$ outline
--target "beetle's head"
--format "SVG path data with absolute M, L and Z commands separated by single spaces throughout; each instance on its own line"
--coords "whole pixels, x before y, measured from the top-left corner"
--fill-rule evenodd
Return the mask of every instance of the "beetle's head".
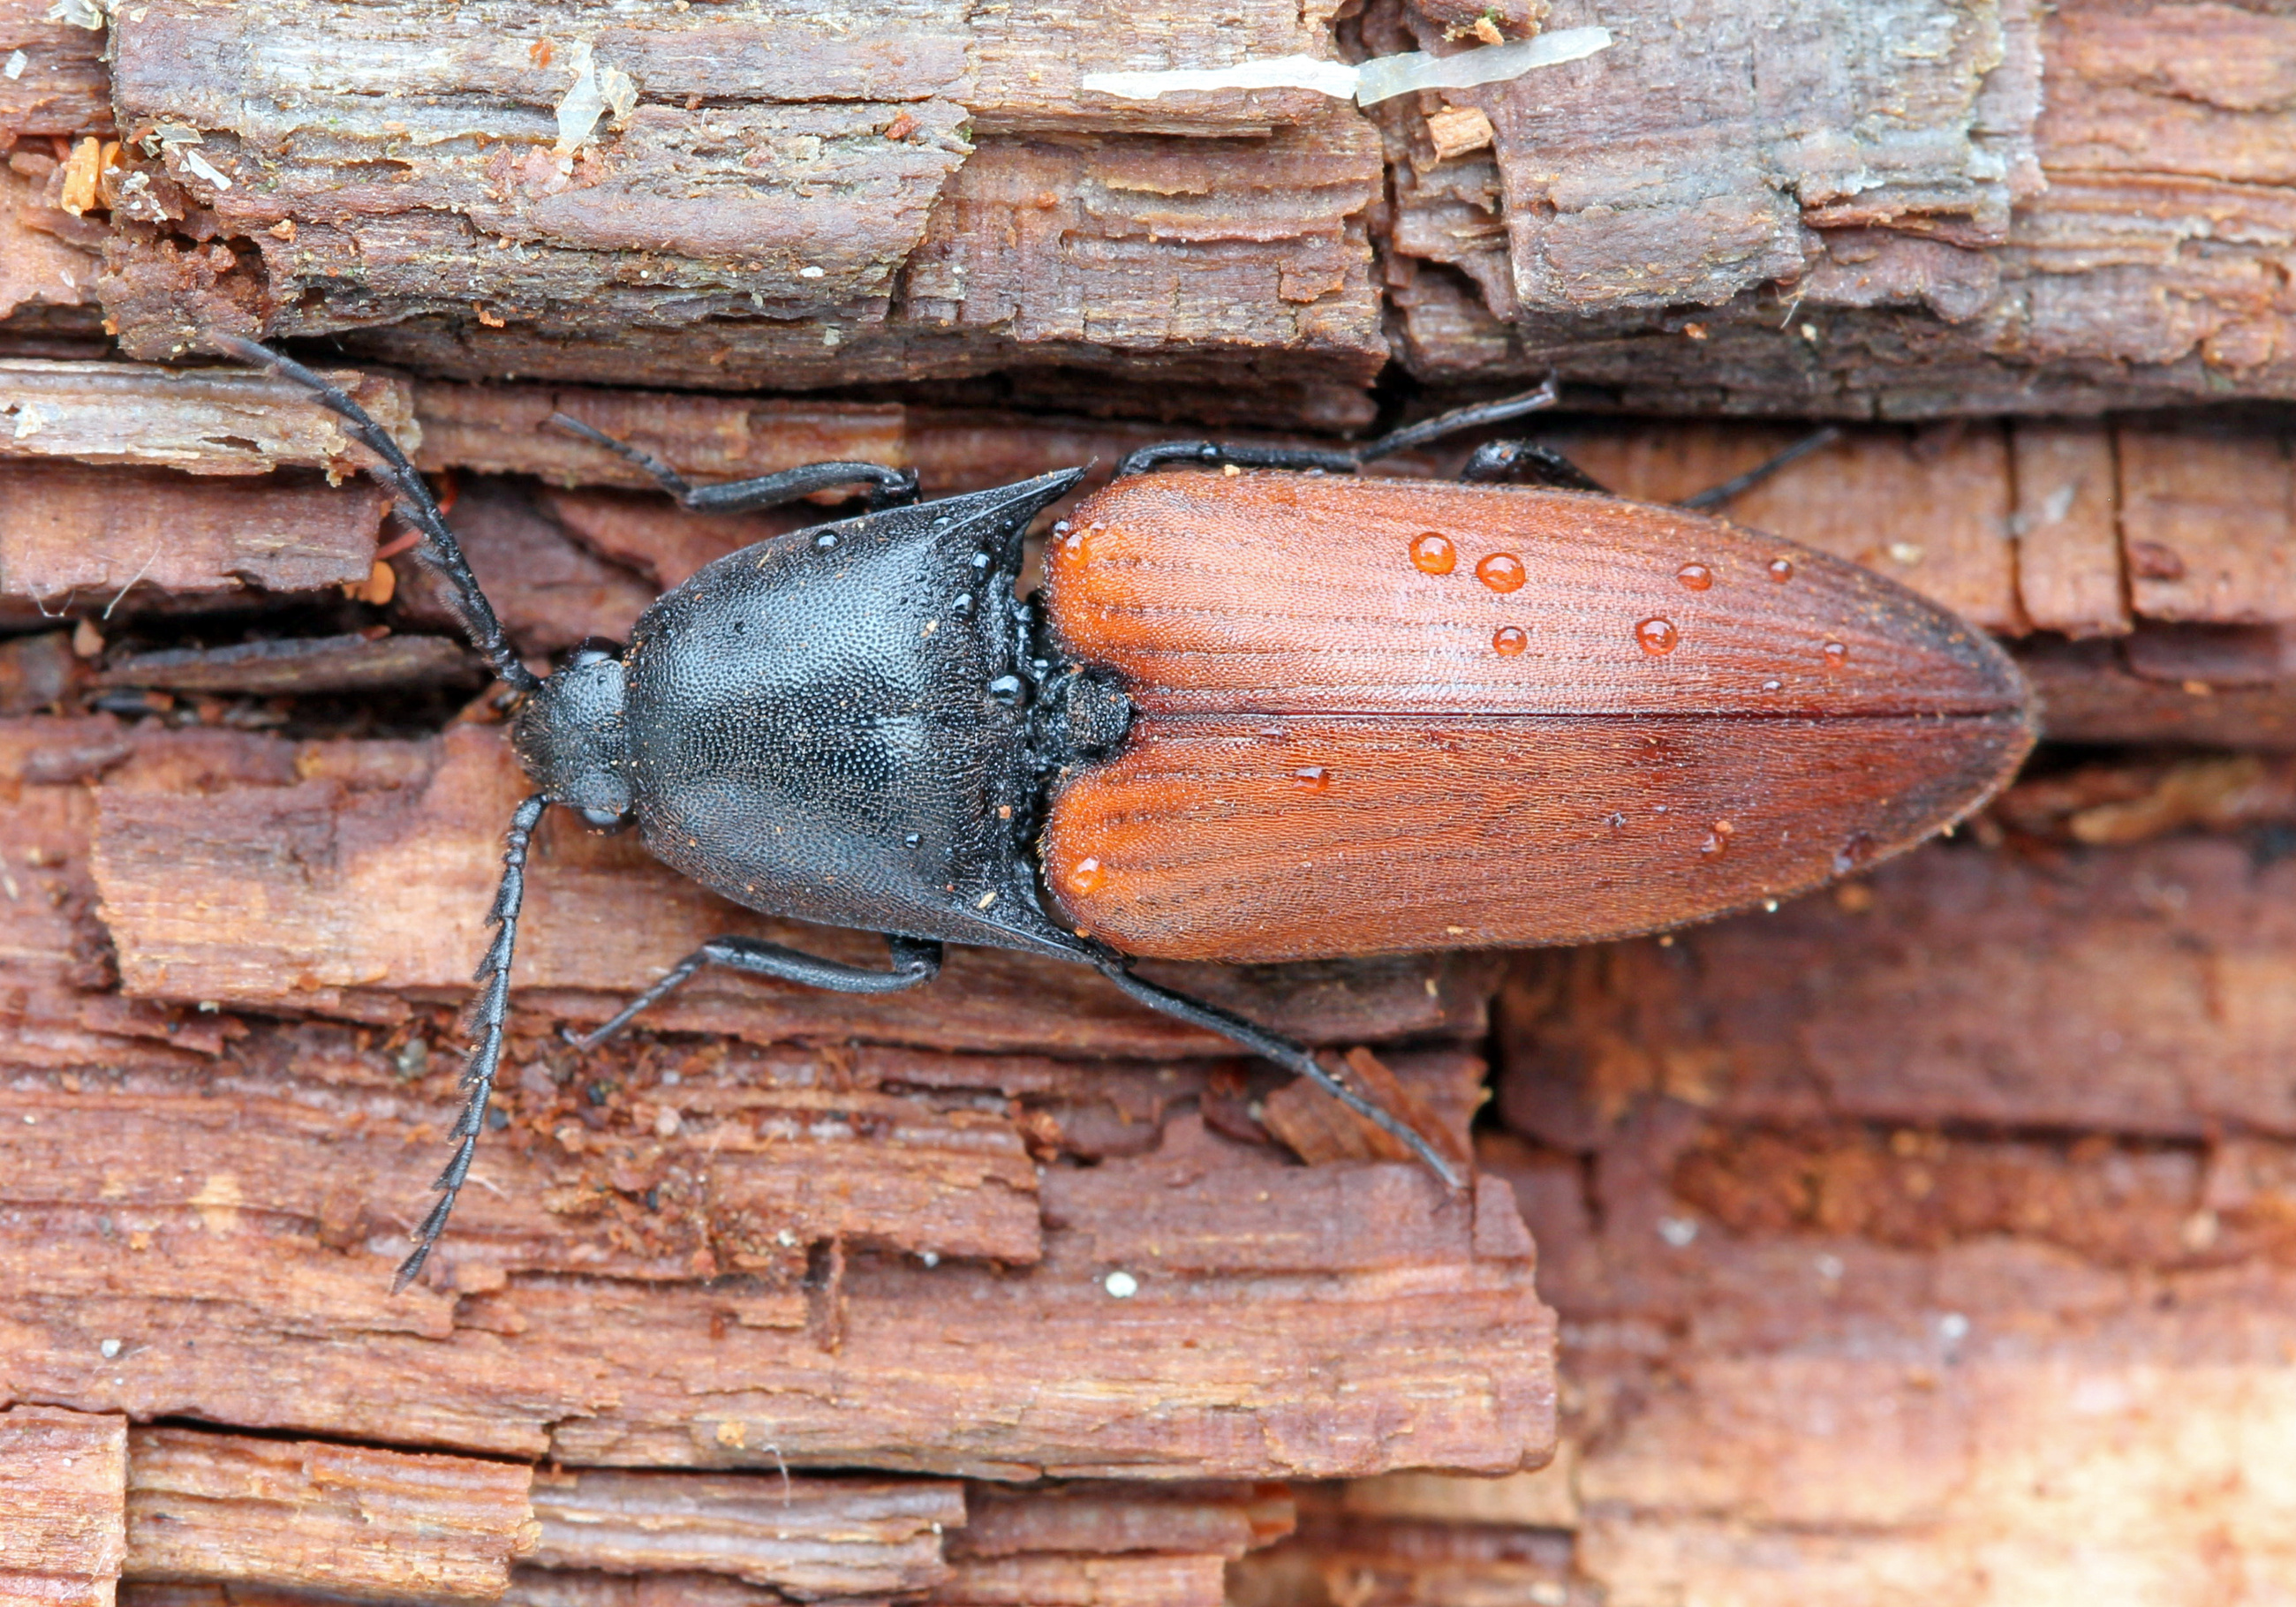
M 624 673 L 620 645 L 594 638 L 582 643 L 528 698 L 512 722 L 512 742 L 524 769 L 552 802 L 575 809 L 594 827 L 617 830 L 630 824 L 634 802 L 627 727 L 623 717 Z

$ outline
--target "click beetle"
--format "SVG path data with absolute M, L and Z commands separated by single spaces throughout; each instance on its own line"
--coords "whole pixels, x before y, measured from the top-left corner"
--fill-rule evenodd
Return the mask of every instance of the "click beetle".
M 742 906 L 886 936 L 889 969 L 855 967 L 741 936 L 705 943 L 577 1045 L 594 1045 L 709 964 L 841 992 L 889 993 L 931 980 L 948 941 L 1022 948 L 1088 964 L 1138 1002 L 1217 1033 L 1316 1084 L 1403 1142 L 1454 1186 L 1453 1164 L 1298 1042 L 1135 973 L 1136 958 L 1269 962 L 1439 948 L 1574 943 L 1657 931 L 1800 892 L 1909 846 L 1979 807 L 2011 775 L 2035 737 L 2032 697 L 2013 663 L 1981 630 L 1856 564 L 1691 512 L 1614 498 L 1542 447 L 1496 441 L 1473 454 L 1462 483 L 1353 476 L 1369 459 L 1552 403 L 1553 388 L 1418 424 L 1351 452 L 1176 442 L 1136 451 L 1053 533 L 1038 597 L 1016 595 L 1025 531 L 1083 470 L 922 503 L 912 473 L 837 462 L 707 488 L 572 419 L 554 421 L 640 464 L 690 509 L 730 511 L 862 487 L 870 510 L 726 553 L 653 603 L 622 644 L 586 643 L 543 679 L 518 659 L 422 480 L 388 434 L 322 377 L 252 341 L 216 336 L 218 348 L 308 386 L 370 448 L 480 654 L 520 696 L 510 738 L 535 790 L 512 816 L 450 1158 L 396 1286 L 419 1274 L 466 1178 L 500 1062 L 529 844 L 545 808 L 562 805 L 603 830 L 635 826 L 650 853 Z

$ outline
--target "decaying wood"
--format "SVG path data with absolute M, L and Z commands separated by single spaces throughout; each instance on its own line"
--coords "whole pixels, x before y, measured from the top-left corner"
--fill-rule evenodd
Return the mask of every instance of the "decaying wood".
M 687 1571 L 724 1574 L 804 1599 L 912 1593 L 944 1582 L 951 1574 L 942 1557 L 944 1531 L 960 1529 L 967 1521 L 964 1488 L 951 1482 L 718 1477 L 594 1470 L 537 1476 L 532 1499 L 540 1537 L 531 1560 L 537 1570 L 596 1570 L 624 1575 Z
M 2131 844 L 2194 828 L 2225 832 L 2250 826 L 2296 824 L 2296 757 L 2231 754 L 2178 758 L 2092 763 L 2070 771 L 2022 782 L 1995 801 L 1991 818 L 2003 828 L 2029 837 L 2096 846 Z
M 1246 1607 L 1303 1607 L 1312 1603 L 1350 1602 L 1367 1607 L 1420 1607 L 1435 1603 L 1494 1602 L 1555 1607 L 1595 1601 L 1583 1578 L 1574 1577 L 1571 1523 L 1557 1524 L 1500 1514 L 1462 1490 L 1455 1502 L 1430 1496 L 1417 1505 L 1430 1510 L 1390 1514 L 1383 1511 L 1377 1480 L 1300 1491 L 1299 1531 L 1286 1542 L 1242 1560 L 1232 1570 L 1230 1600 Z M 1474 1487 L 1494 1480 L 1444 1480 L 1448 1485 Z
M 412 0 L 350 19 L 144 6 L 119 17 L 115 94 L 125 119 L 200 135 L 125 148 L 115 176 L 107 307 L 133 351 L 180 351 L 202 325 L 349 335 L 360 350 L 437 373 L 802 388 L 1004 371 L 1021 394 L 1107 409 L 1357 420 L 1393 315 L 1399 353 L 1424 377 L 1481 380 L 1555 368 L 1635 407 L 1891 415 L 2070 409 L 2291 390 L 2292 309 L 2273 266 L 2286 242 L 2287 96 L 2255 67 L 2285 55 L 2284 19 L 2198 4 L 2032 5 L 1933 0 L 1887 22 L 1851 5 L 1800 14 L 1784 31 L 1760 6 L 1715 0 L 1693 16 L 1556 6 L 1546 27 L 1606 22 L 1618 41 L 1595 57 L 1498 86 L 1390 101 L 1374 119 L 1301 91 L 1221 92 L 1128 102 L 1078 87 L 1085 71 L 1335 51 L 1323 11 L 1256 4 L 1215 27 L 1191 13 L 901 11 L 857 29 L 824 12 L 670 13 L 586 31 L 504 20 L 472 40 Z M 1373 53 L 1443 44 L 1453 18 L 1382 6 L 1347 28 Z M 18 99 L 86 100 L 85 67 L 40 58 Z M 309 46 L 349 29 L 363 47 L 356 70 Z M 1157 386 L 1112 390 L 1078 374 L 1154 374 Z M 1384 165 L 1396 204 L 1377 209 Z
M 338 477 L 351 474 L 366 460 L 338 420 L 294 383 L 248 369 L 160 368 L 139 365 L 0 359 L 0 456 L 63 459 L 86 463 L 171 468 L 195 474 L 261 473 L 283 465 L 321 468 Z M 326 377 L 348 389 L 394 436 L 409 433 L 409 398 L 403 382 L 356 371 L 329 371 Z
M 124 1554 L 122 1510 L 127 1436 L 125 1418 L 20 1404 L 0 1409 L 0 1600 L 12 1607 L 111 1607 Z
M 1511 1124 L 1562 1147 L 1582 1147 L 1645 1097 L 1660 1093 L 1734 1121 L 1857 1120 L 2103 1131 L 2190 1140 L 2223 1129 L 2296 1135 L 2296 1090 L 2284 1074 L 2292 1036 L 2290 975 L 2296 973 L 2296 863 L 2231 837 L 2172 837 L 2120 850 L 2074 849 L 2035 856 L 1943 844 L 1783 910 L 1654 940 L 1536 957 L 1505 995 L 1501 1038 L 1511 1046 L 1498 1100 Z
M 50 1208 L 39 1229 L 6 1228 L 7 1390 L 160 1416 L 192 1410 L 236 1423 L 598 1464 L 773 1468 L 778 1461 L 1025 1477 L 1040 1471 L 1274 1477 L 1379 1472 L 1397 1460 L 1501 1472 L 1547 1455 L 1552 1407 L 1541 1359 L 1551 1339 L 1517 1223 L 1508 1260 L 1474 1254 L 1474 1242 L 1506 1237 L 1473 1219 L 1513 1206 L 1485 1198 L 1472 1210 L 1405 1166 L 1300 1168 L 1207 1134 L 1198 1116 L 1173 1117 L 1151 1154 L 1044 1173 L 1044 1258 L 1026 1273 L 837 1250 L 831 1280 L 808 1289 L 801 1246 L 776 1275 L 661 1283 L 471 1270 L 470 1291 L 385 1294 L 393 1233 L 335 1250 L 365 1201 L 338 1199 L 328 1218 L 275 1208 L 281 1151 L 212 1158 L 189 1172 L 121 1146 L 110 1173 L 127 1200 Z M 67 1159 L 46 1148 L 70 1111 L 121 1102 L 58 1086 L 8 1095 L 6 1144 L 18 1177 L 86 1172 L 78 1141 Z M 415 1201 L 428 1168 L 393 1123 L 354 1121 L 338 1114 L 330 1147 L 339 1156 L 380 1144 L 395 1161 L 390 1197 Z M 625 1173 L 631 1194 L 594 1197 L 642 1235 L 651 1194 L 676 1209 L 680 1178 Z M 291 1371 L 245 1367 L 284 1345 L 301 1358 Z M 452 1100 L 430 1106 L 426 1151 L 439 1141 Z M 1104 1282 L 1120 1269 L 1138 1291 L 1122 1300 Z M 765 1246 L 789 1231 L 760 1213 Z
M 106 40 L 100 15 L 93 28 L 47 14 L 59 9 L 45 0 L 0 0 L 0 62 L 21 51 L 26 60 L 13 74 L 0 69 L 0 146 L 32 135 L 70 138 L 109 135 L 112 130 L 110 78 L 102 61 Z
M 1545 1455 L 1546 1329 L 1521 1225 L 1502 1198 L 1449 1199 L 1414 1167 L 1358 1163 L 1300 1168 L 1271 1149 L 1250 1109 L 1278 1080 L 1050 969 L 955 955 L 936 1010 L 873 1029 L 859 1017 L 771 1029 L 753 1000 L 713 1006 L 734 1030 L 826 1040 L 820 1049 L 638 1043 L 578 1057 L 548 1034 L 549 991 L 523 1000 L 496 1133 L 430 1284 L 390 1300 L 387 1268 L 421 1203 L 457 1103 L 448 1011 L 368 987 L 403 1022 L 389 1033 L 125 999 L 108 988 L 114 946 L 89 877 L 90 777 L 153 764 L 255 802 L 229 733 L 176 738 L 97 719 L 19 723 L 6 868 L 15 909 L 8 1056 L 33 1078 L 0 1096 L 4 1193 L 0 1393 L 312 1434 L 590 1464 L 773 1468 L 779 1463 L 1030 1475 L 1039 1470 L 1267 1478 L 1423 1463 L 1503 1470 Z M 1341 1041 L 1479 1033 L 1489 969 L 1456 960 L 1208 979 L 1228 1001 Z M 258 744 L 273 783 L 291 789 L 297 760 L 366 767 L 314 808 L 260 817 L 259 836 L 299 856 L 275 893 L 325 869 L 312 829 L 351 799 L 392 793 L 394 746 Z M 1479 1095 L 1480 1063 L 1441 1050 L 1386 1056 L 1406 1086 L 1460 1132 Z M 459 1004 L 467 908 L 404 936 Z M 591 944 L 613 949 L 652 902 L 601 861 L 612 913 Z M 1028 1043 L 1021 1056 L 848 1045 L 853 1037 Z M 335 1011 L 344 1001 L 291 986 L 269 1008 Z M 491 753 L 498 734 L 464 726 L 447 741 Z M 576 865 L 554 848 L 534 881 L 538 890 Z M 289 1371 L 245 1365 L 285 1346 L 301 1359 Z M 483 878 L 495 822 L 466 844 Z M 447 862 L 427 861 L 405 879 L 453 881 Z M 1121 1269 L 1138 1292 L 1119 1300 L 1104 1279 Z
M 2045 412 L 2296 392 L 2296 307 L 2275 266 L 2296 228 L 2284 195 L 2296 107 L 2262 62 L 2286 60 L 2292 27 L 2285 16 L 2209 4 L 2087 1 L 2052 7 L 1938 4 L 1889 17 L 1848 6 L 1800 12 L 1787 33 L 1761 5 L 1714 4 L 1637 32 L 1593 60 L 1444 99 L 1484 111 L 1496 130 L 1492 151 L 1437 165 L 1420 109 L 1392 102 L 1384 116 L 1398 200 L 1387 274 L 1405 362 L 1423 377 L 1493 379 L 1557 369 L 1636 410 L 1899 416 L 1981 412 Z M 1622 21 L 1618 11 L 1562 4 L 1548 25 Z M 1888 50 L 1919 33 L 1918 64 Z
M 96 281 L 101 270 L 101 256 L 37 226 L 29 219 L 46 220 L 47 210 L 37 206 L 38 188 L 29 173 L 17 171 L 17 166 L 36 171 L 54 167 L 54 159 L 43 151 L 20 152 L 16 165 L 0 167 L 0 330 L 12 329 L 19 309 L 29 309 L 20 321 L 28 325 L 42 309 L 71 309 L 93 305 Z M 4 37 L 0 37 L 0 51 L 6 48 Z
M 454 1457 L 306 1443 L 292 1445 L 179 1430 L 137 1430 L 128 1473 L 131 1514 L 123 1598 L 136 1607 L 316 1607 L 349 1599 L 501 1600 L 516 1607 L 777 1607 L 793 1600 L 860 1603 L 897 1599 L 1019 1607 L 1061 1602 L 1080 1607 L 1218 1607 L 1226 1565 L 1291 1533 L 1293 1499 L 1283 1484 L 1059 1482 L 1016 1488 L 932 1480 L 586 1470 L 554 1472 Z M 348 1512 L 358 1514 L 341 1556 L 328 1557 L 324 1544 Z M 531 1551 L 531 1559 L 505 1570 L 503 1557 Z
M 2296 670 L 2291 670 L 2290 633 L 2278 630 L 2234 630 L 2214 641 L 2161 640 L 2156 633 L 2141 632 L 2123 642 L 2035 643 L 2020 651 L 2020 661 L 2044 703 L 2044 727 L 2054 739 L 2082 743 L 2153 743 L 2280 750 L 2296 749 Z
M 19 462 L 0 463 L 0 598 L 45 603 L 53 612 L 74 611 L 78 603 L 93 613 L 122 603 L 131 615 L 165 594 L 179 596 L 240 594 L 250 588 L 288 594 L 365 581 L 371 571 L 388 496 L 365 482 L 331 488 L 316 476 L 276 475 L 237 483 L 153 470 Z
M 439 373 L 800 387 L 1168 356 L 1171 378 L 1209 398 L 1236 380 L 1359 390 L 1386 357 L 1361 215 L 1379 193 L 1377 137 L 1363 120 L 1299 90 L 1136 103 L 1078 88 L 1078 75 L 1151 52 L 1202 61 L 1329 50 L 1327 18 L 1316 8 L 1261 4 L 1220 21 L 1125 12 L 971 12 L 928 4 L 857 27 L 831 11 L 673 14 L 565 30 L 503 20 L 474 43 L 420 6 L 249 27 L 193 7 L 150 7 L 118 20 L 113 92 L 131 119 L 200 129 L 202 143 L 133 167 L 110 280 L 111 308 L 131 351 L 183 351 L 206 324 L 307 333 L 381 327 L 363 348 Z M 357 33 L 365 67 L 348 73 L 301 42 Z M 577 83 L 611 93 L 594 130 L 562 110 Z M 177 243 L 184 234 L 244 242 L 228 260 Z M 359 176 L 392 162 L 409 181 L 378 190 Z M 370 118 L 387 100 L 414 119 Z
M 285 1441 L 170 1428 L 137 1428 L 130 1433 L 127 1480 L 127 1572 L 136 1578 L 179 1581 L 213 1580 L 308 1589 L 357 1597 L 489 1602 L 503 1595 L 512 1560 L 534 1549 L 537 1530 L 528 1500 L 534 1471 L 521 1464 L 304 1441 Z
M 1611 1600 L 1875 1600 L 1898 1591 L 1955 1604 L 1993 1602 L 2007 1578 L 2021 1599 L 2077 1592 L 2100 1579 L 2135 1583 L 2148 1600 L 2199 1605 L 2222 1599 L 2229 1579 L 2284 1575 L 2291 1500 L 2272 1448 L 2288 1427 L 2291 1165 L 2287 1144 L 2250 1137 L 2162 1145 L 2102 1124 L 2052 1139 L 1948 1135 L 1922 1125 L 1816 1122 L 1780 1131 L 1662 1096 L 1628 1116 L 1586 1156 L 1487 1145 L 1483 1160 L 1512 1176 L 1542 1245 L 1545 1287 L 1576 1326 L 1563 1355 L 1575 1414 L 1577 1510 L 1562 1528 L 1499 1529 L 1447 1522 L 1434 1534 L 1351 1537 L 1353 1561 L 1408 1575 L 1431 1557 L 1546 1543 L 1572 1588 Z M 1934 1106 L 1973 1110 L 1956 1086 L 1938 1092 Z M 1485 1590 L 1511 1574 L 1468 1569 Z

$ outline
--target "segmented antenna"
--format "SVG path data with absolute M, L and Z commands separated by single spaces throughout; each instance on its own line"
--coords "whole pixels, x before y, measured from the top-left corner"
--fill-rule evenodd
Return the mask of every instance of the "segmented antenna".
M 432 1185 L 441 1195 L 412 1236 L 417 1246 L 396 1271 L 391 1290 L 395 1295 L 418 1276 L 448 1220 L 470 1168 L 485 1120 L 499 1065 L 509 1004 L 509 981 L 523 893 L 523 878 L 531 835 L 549 803 L 545 796 L 537 793 L 521 801 L 513 816 L 504 856 L 504 873 L 488 921 L 497 931 L 473 977 L 480 986 L 469 1011 L 474 1039 L 458 1086 L 467 1091 L 466 1105 L 448 1137 L 457 1144 L 452 1159 Z
M 417 557 L 442 578 L 449 587 L 449 602 L 468 639 L 500 679 L 523 693 L 540 684 L 517 656 L 422 478 L 388 434 L 348 395 L 308 367 L 253 340 L 211 332 L 206 340 L 215 349 L 293 381 L 312 392 L 319 403 L 345 420 L 351 433 L 381 459 L 367 471 L 396 496 L 399 512 L 422 532 L 423 539 L 414 550 Z

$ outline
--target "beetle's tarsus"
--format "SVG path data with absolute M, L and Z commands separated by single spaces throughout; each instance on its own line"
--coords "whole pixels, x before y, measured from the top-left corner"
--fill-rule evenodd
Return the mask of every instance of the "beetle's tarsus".
M 1455 1165 L 1423 1133 L 1357 1091 L 1324 1066 L 1305 1045 L 1261 1027 L 1214 1004 L 1139 978 L 1119 956 L 1107 953 L 1090 955 L 1090 963 L 1127 995 L 1166 1014 L 1215 1031 L 1283 1069 L 1305 1078 L 1348 1108 L 1404 1144 L 1447 1187 L 1456 1192 L 1465 1185 Z
M 1826 424 L 1747 471 L 1683 500 L 1678 505 L 1686 509 L 1703 510 L 1721 505 L 1804 457 L 1833 443 L 1842 433 L 1838 426 Z
M 586 1051 L 606 1041 L 642 1013 L 709 964 L 829 991 L 857 994 L 882 994 L 905 990 L 932 980 L 941 969 L 944 947 L 940 942 L 886 934 L 892 963 L 889 970 L 878 971 L 811 955 L 761 940 L 733 936 L 716 938 L 693 952 L 597 1029 L 586 1034 L 562 1033 L 567 1043 Z
M 523 893 L 523 880 L 532 834 L 549 802 L 543 794 L 523 799 L 515 812 L 506 838 L 502 880 L 488 919 L 498 927 L 477 976 L 481 985 L 472 1010 L 473 1043 L 458 1086 L 469 1089 L 469 1096 L 448 1136 L 456 1142 L 456 1150 L 432 1185 L 440 1195 L 413 1235 L 417 1247 L 398 1267 L 391 1289 L 395 1295 L 419 1275 L 445 1226 L 467 1176 L 485 1120 L 501 1056 L 509 1002 L 509 980 Z
M 643 470 L 683 506 L 703 513 L 743 512 L 787 504 L 819 492 L 846 486 L 865 486 L 871 512 L 915 502 L 920 492 L 916 471 L 855 461 L 821 462 L 745 480 L 695 487 L 665 462 L 638 447 L 561 412 L 549 418 L 548 424 L 601 446 Z
M 545 422 L 562 431 L 580 437 L 617 455 L 647 473 L 660 488 L 683 503 L 688 502 L 693 489 L 690 483 L 666 463 L 644 450 L 562 412 L 553 414 Z
M 425 481 L 390 436 L 350 396 L 308 367 L 255 341 L 226 333 L 210 332 L 206 339 L 213 348 L 255 366 L 266 368 L 308 389 L 322 405 L 346 421 L 350 432 L 381 460 L 367 471 L 394 495 L 403 513 L 424 537 L 415 553 L 447 581 L 455 608 L 467 637 L 500 679 L 522 692 L 533 690 L 539 681 L 517 657 Z

